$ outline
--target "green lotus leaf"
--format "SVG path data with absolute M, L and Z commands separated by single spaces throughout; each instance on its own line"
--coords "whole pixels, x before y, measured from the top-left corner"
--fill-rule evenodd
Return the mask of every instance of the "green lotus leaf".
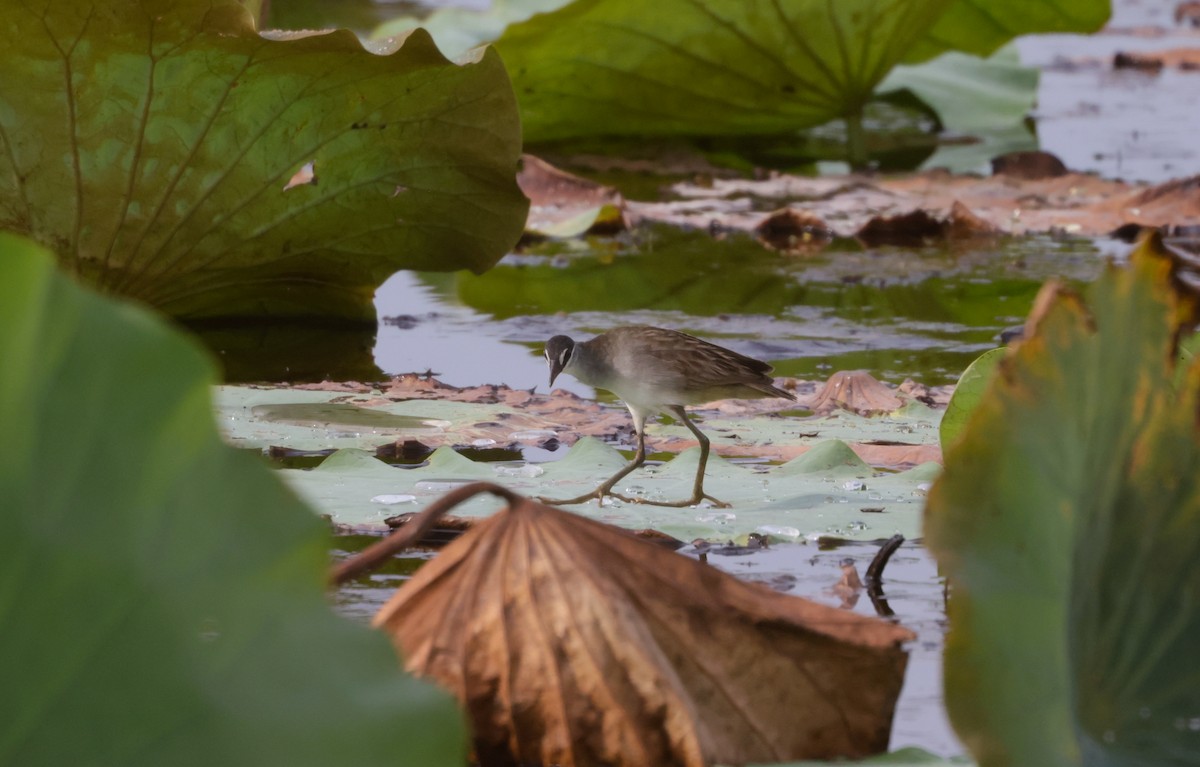
M 650 7 L 632 0 L 576 0 L 559 9 L 510 26 L 496 42 L 509 67 L 520 102 L 527 143 L 591 136 L 654 135 L 707 136 L 786 133 L 841 117 L 851 118 L 851 149 L 857 141 L 855 120 L 894 65 L 922 61 L 949 50 L 987 56 L 1018 34 L 1048 31 L 1090 32 L 1098 28 L 1109 15 L 1108 0 L 1058 0 L 1052 3 L 981 4 L 981 0 L 841 0 L 836 3 L 808 0 L 783 3 L 766 0 L 665 0 Z M 996 95 L 987 88 L 979 97 L 988 112 Z M 959 107 L 957 98 L 944 109 L 974 109 L 976 97 Z M 1027 102 L 1035 87 L 1024 76 Z
M 255 458 L 222 444 L 215 427 L 209 391 L 215 379 L 213 363 L 189 340 L 140 309 L 113 303 L 56 274 L 52 255 L 28 241 L 6 234 L 0 236 L 0 409 L 0 626 L 0 763 L 16 765 L 388 765 L 397 763 L 459 765 L 465 762 L 465 732 L 450 696 L 403 674 L 387 638 L 332 614 L 323 592 L 329 542 L 322 523 Z
M 129 296 L 180 318 L 307 316 L 374 323 L 373 290 L 399 268 L 485 271 L 520 237 L 528 205 L 514 181 L 521 138 L 516 106 L 504 65 L 492 51 L 461 67 L 444 59 L 426 33 L 415 32 L 387 56 L 367 52 L 348 30 L 268 40 L 255 32 L 249 12 L 228 0 L 146 0 L 115 5 L 66 0 L 5 4 L 0 11 L 0 144 L 0 227 L 27 234 L 55 251 L 66 268 L 106 291 Z
M 932 490 L 927 508 L 926 537 L 952 585 L 945 667 L 947 704 L 954 726 L 981 765 L 1041 764 L 1074 765 L 1194 764 L 1200 761 L 1200 735 L 1194 725 L 1200 708 L 1200 667 L 1193 661 L 1200 624 L 1200 446 L 1195 415 L 1200 404 L 1200 364 L 1192 363 L 1178 389 L 1173 368 L 1178 316 L 1169 284 L 1170 266 L 1151 243 L 1136 251 L 1129 269 L 1108 271 L 1090 290 L 1088 303 L 1061 288 L 1051 291 L 1033 332 L 1003 359 L 964 434 L 945 453 L 945 473 Z
M 939 440 L 944 452 L 959 437 L 966 425 L 970 416 L 978 407 L 984 396 L 994 371 L 1007 352 L 1006 347 L 987 351 L 972 362 L 961 375 L 939 425 Z
M 947 143 L 938 147 L 932 156 L 922 163 L 921 168 L 946 168 L 956 172 L 977 172 L 990 170 L 989 160 L 1007 152 L 1038 149 L 1037 137 L 1024 122 L 1035 106 L 1040 72 L 1035 68 L 1021 66 L 1015 45 L 1009 44 L 986 58 L 954 51 L 947 52 L 929 61 L 915 65 L 902 64 L 894 68 L 877 89 L 880 99 L 896 99 L 899 94 L 909 94 L 932 111 L 945 132 L 972 136 L 975 141 Z
M 520 102 L 526 141 L 535 142 L 600 135 L 722 135 L 784 133 L 860 112 L 878 84 L 951 4 L 949 0 L 842 0 L 834 4 L 818 0 L 784 3 L 762 0 L 664 0 L 649 6 L 635 0 L 577 0 L 564 7 L 509 27 L 496 43 L 509 68 Z
M 980 56 L 988 56 L 1019 35 L 1042 33 L 1092 33 L 1102 28 L 1111 15 L 1111 0 L 1008 0 L 1001 4 L 989 0 L 955 0 L 933 27 L 905 56 L 908 62 L 924 61 L 946 51 L 959 51 Z

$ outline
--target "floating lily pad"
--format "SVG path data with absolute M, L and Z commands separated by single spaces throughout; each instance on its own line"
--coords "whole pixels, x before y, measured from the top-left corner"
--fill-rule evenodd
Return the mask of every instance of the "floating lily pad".
M 635 0 L 577 0 L 559 9 L 510 26 L 495 43 L 510 68 L 520 103 L 526 140 L 534 142 L 600 135 L 716 135 L 780 133 L 816 125 L 862 109 L 881 80 L 951 4 L 946 0 L 846 0 L 836 3 L 810 1 L 785 4 L 738 0 L 700 4 L 681 0 L 667 0 L 650 7 Z
M 734 505 L 731 509 L 699 508 L 676 509 L 611 501 L 570 506 L 571 511 L 632 529 L 652 528 L 684 540 L 699 538 L 741 538 L 753 532 L 765 532 L 778 540 L 822 539 L 875 540 L 899 533 L 910 539 L 921 536 L 920 513 L 928 486 L 941 470 L 939 464 L 926 464 L 902 473 L 884 473 L 849 458 L 854 453 L 845 445 L 832 440 L 813 448 L 814 457 L 804 456 L 774 468 L 742 466 L 710 454 L 705 480 L 706 491 Z M 357 527 L 383 527 L 384 518 L 420 509 L 451 488 L 480 479 L 490 479 L 526 495 L 570 497 L 589 491 L 628 462 L 620 452 L 592 438 L 583 438 L 559 461 L 540 464 L 487 464 L 470 461 L 445 446 L 436 451 L 427 465 L 416 468 L 393 468 L 362 451 L 341 450 L 315 470 L 280 469 L 281 475 L 298 493 L 335 522 Z M 630 475 L 616 490 L 626 495 L 669 500 L 690 495 L 699 453 L 694 447 L 664 464 L 642 469 Z M 486 517 L 499 507 L 494 499 L 477 498 L 456 507 L 456 515 Z
M 388 401 L 374 395 L 353 396 L 338 392 L 238 386 L 217 387 L 214 397 L 222 430 L 230 442 L 239 447 L 284 447 L 299 450 L 317 450 L 333 448 L 352 448 L 371 449 L 398 439 L 433 439 L 456 433 L 470 442 L 465 429 L 476 422 L 494 420 L 513 411 L 505 406 L 435 400 Z
M 873 767 L 877 765 L 891 767 L 967 767 L 974 762 L 964 757 L 944 758 L 915 747 L 911 747 L 859 761 L 838 761 L 839 767 Z M 806 761 L 774 765 L 776 767 L 829 767 L 829 762 Z

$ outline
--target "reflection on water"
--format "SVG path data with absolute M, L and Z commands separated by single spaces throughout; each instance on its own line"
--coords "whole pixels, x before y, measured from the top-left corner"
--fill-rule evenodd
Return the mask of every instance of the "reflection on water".
M 507 258 L 486 274 L 399 274 L 376 294 L 380 316 L 403 318 L 382 324 L 375 352 L 376 365 L 389 373 L 431 369 L 454 386 L 504 382 L 515 388 L 545 387 L 547 373 L 539 352 L 546 337 L 559 333 L 583 337 L 623 324 L 644 323 L 680 328 L 774 363 L 778 374 L 819 380 L 838 370 L 866 369 L 882 380 L 898 383 L 909 377 L 930 385 L 949 383 L 980 353 L 996 345 L 1000 331 L 1022 321 L 1043 280 L 1055 275 L 1077 283 L 1092 280 L 1105 260 L 1101 245 L 1088 240 L 1043 237 L 1006 241 L 970 251 L 930 248 L 865 250 L 843 242 L 814 255 L 794 257 L 767 250 L 750 237 L 736 234 L 717 239 L 707 233 L 654 228 L 621 236 L 542 244 Z M 564 380 L 567 387 L 591 396 L 590 388 Z
M 941 663 L 945 625 L 944 588 L 935 564 L 925 548 L 907 543 L 894 554 L 884 570 L 883 595 L 896 620 L 919 635 L 910 647 L 908 671 L 894 720 L 891 750 L 914 745 L 945 757 L 965 753 L 946 719 L 942 698 Z M 869 615 L 877 613 L 868 595 L 848 593 L 837 585 L 843 580 L 843 562 L 848 559 L 861 575 L 865 572 L 878 547 L 872 544 L 855 543 L 820 548 L 811 544 L 785 544 L 757 550 L 735 549 L 736 556 L 722 556 L 709 550 L 708 563 L 744 579 L 762 582 L 776 590 Z M 375 573 L 345 584 L 334 596 L 337 611 L 364 624 L 432 553 L 418 551 L 392 561 Z M 338 562 L 377 539 L 369 536 L 340 536 L 334 539 L 333 559 Z M 693 548 L 687 545 L 680 553 L 686 555 Z

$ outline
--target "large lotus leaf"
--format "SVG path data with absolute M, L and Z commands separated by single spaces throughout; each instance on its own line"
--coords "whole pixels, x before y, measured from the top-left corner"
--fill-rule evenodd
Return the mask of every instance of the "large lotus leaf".
M 993 0 L 956 0 L 923 39 L 906 54 L 909 62 L 921 61 L 951 50 L 982 56 L 987 56 L 1017 36 L 1038 33 L 1090 33 L 1099 30 L 1107 21 L 1111 13 L 1111 0 L 1007 0 L 1000 4 Z
M 949 50 L 987 56 L 1018 34 L 1048 31 L 1092 32 L 1108 17 L 1108 0 L 1058 0 L 1054 3 L 981 4 L 980 0 L 863 0 L 770 2 L 766 0 L 667 0 L 649 7 L 634 0 L 576 0 L 562 8 L 510 26 L 496 43 L 512 73 L 528 142 L 597 135 L 715 135 L 781 133 L 860 113 L 880 82 L 900 61 L 919 62 Z
M 1200 365 L 1192 364 L 1181 388 L 1175 389 L 1172 346 L 1176 316 L 1169 286 L 1169 264 L 1142 247 L 1126 270 L 1111 270 L 1091 288 L 1089 304 L 1053 285 L 1041 298 L 1033 332 L 1001 363 L 965 432 L 947 451 L 945 475 L 934 486 L 927 509 L 927 538 L 952 584 L 945 668 L 947 703 L 955 728 L 982 765 L 1047 764 L 1194 764 L 1200 761 L 1200 666 L 1195 662 L 1200 613 L 1200 452 L 1195 415 L 1200 404 Z
M 308 765 L 463 764 L 461 721 L 448 697 L 401 674 L 387 640 L 332 614 L 322 593 L 328 556 L 323 524 L 252 457 L 223 445 L 216 431 L 209 394 L 214 365 L 189 341 L 144 312 L 96 296 L 56 273 L 51 256 L 27 241 L 0 234 L 0 617 L 0 763 L 16 765 Z
M 509 68 L 520 103 L 526 141 L 534 142 L 595 135 L 721 135 L 787 132 L 860 111 L 882 79 L 950 5 L 950 0 L 798 0 L 783 3 L 766 0 L 665 0 L 650 5 L 634 0 L 577 0 L 562 8 L 509 27 L 496 43 Z
M 521 234 L 527 206 L 514 181 L 521 140 L 515 102 L 504 66 L 492 51 L 461 67 L 445 60 L 425 33 L 416 32 L 388 56 L 366 52 L 348 30 L 271 41 L 256 34 L 249 12 L 225 0 L 148 1 L 113 4 L 45 0 L 37 3 L 7 3 L 0 12 L 0 141 L 0 226 L 29 235 L 53 249 L 67 268 L 107 291 L 121 293 L 186 319 L 226 316 L 324 316 L 374 322 L 373 290 L 398 268 L 484 271 L 506 252 Z

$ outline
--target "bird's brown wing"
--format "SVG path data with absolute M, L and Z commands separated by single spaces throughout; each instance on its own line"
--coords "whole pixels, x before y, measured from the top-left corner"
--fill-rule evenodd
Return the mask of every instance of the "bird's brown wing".
M 616 366 L 625 375 L 634 375 L 651 385 L 694 394 L 691 401 L 701 401 L 697 398 L 777 396 L 793 398 L 791 394 L 775 387 L 769 374 L 773 366 L 764 362 L 681 332 L 649 326 L 629 326 L 616 329 L 605 334 L 608 347 Z

